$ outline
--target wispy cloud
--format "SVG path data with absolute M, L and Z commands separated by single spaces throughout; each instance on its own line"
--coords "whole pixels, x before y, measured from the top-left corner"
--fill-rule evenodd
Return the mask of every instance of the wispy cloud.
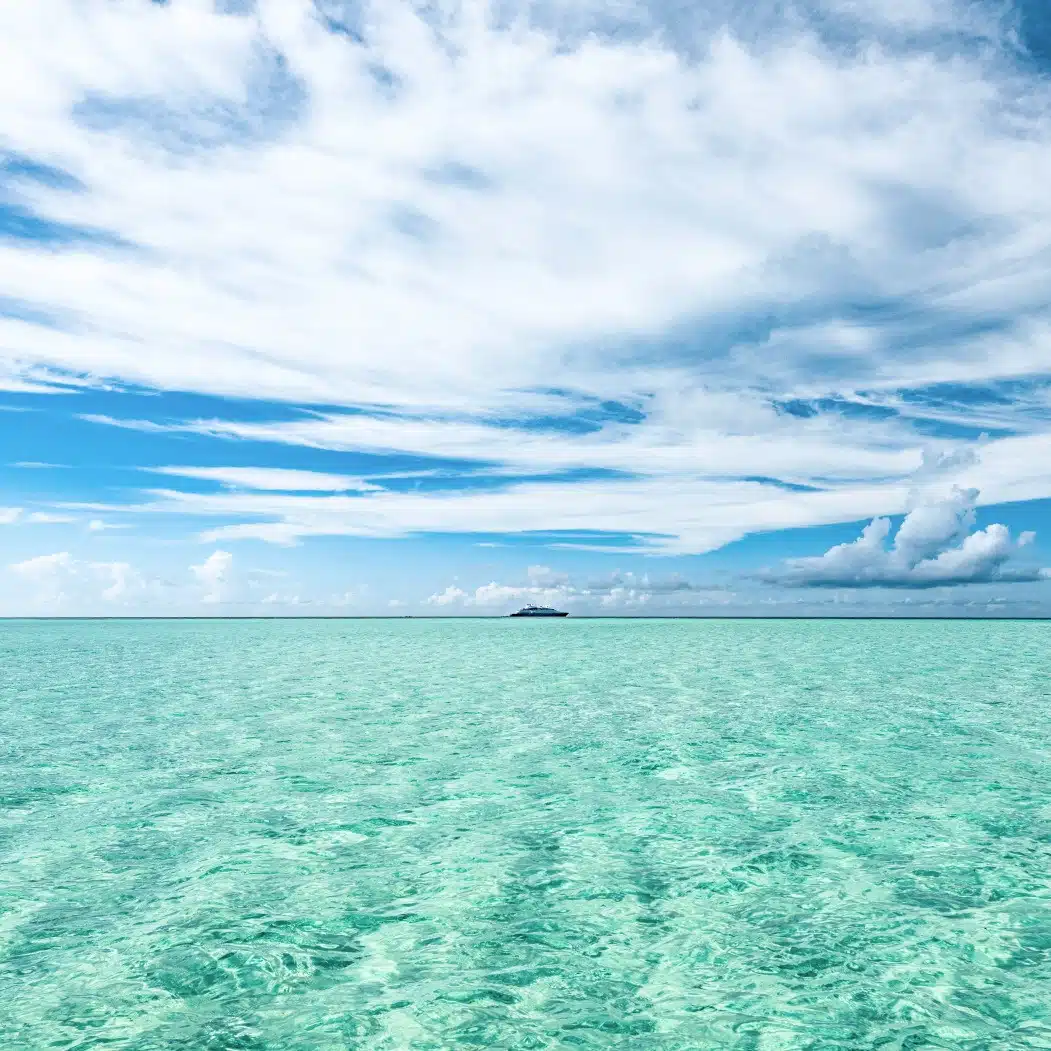
M 129 527 L 126 523 L 114 523 L 95 518 L 89 520 L 87 524 L 87 528 L 89 532 L 96 533 L 112 530 L 124 529 Z
M 67 524 L 76 521 L 75 517 L 65 514 L 49 512 L 31 512 L 25 516 L 24 521 L 31 524 Z
M 43 511 L 34 511 L 28 512 L 18 507 L 0 508 L 0 525 L 32 525 L 67 524 L 77 521 L 76 517 L 68 514 Z
M 270 467 L 209 467 L 163 466 L 146 468 L 151 472 L 172 476 L 214 482 L 229 488 L 263 491 L 314 492 L 376 491 L 379 487 L 360 478 L 328 473 Z
M 273 522 L 232 524 L 210 538 L 255 537 L 289 543 L 312 534 L 403 535 L 432 531 L 513 532 L 535 530 L 588 529 L 653 536 L 642 545 L 667 552 L 706 551 L 754 532 L 858 520 L 867 516 L 905 512 L 911 502 L 954 484 L 979 490 L 985 504 L 1051 497 L 1051 431 L 991 439 L 983 435 L 970 442 L 934 439 L 877 422 L 848 420 L 836 426 L 820 415 L 798 416 L 768 408 L 735 415 L 729 403 L 696 390 L 688 413 L 680 417 L 662 402 L 639 424 L 607 423 L 584 435 L 447 420 L 402 420 L 356 415 L 315 415 L 297 422 L 253 423 L 203 421 L 164 425 L 165 429 L 249 442 L 281 442 L 339 451 L 354 450 L 461 459 L 465 464 L 498 461 L 508 481 L 498 489 L 475 490 L 468 472 L 457 486 L 441 492 L 375 493 L 368 503 L 309 497 L 272 499 L 247 493 L 213 497 L 170 491 L 145 509 L 274 518 Z M 563 482 L 556 475 L 573 469 L 621 475 Z M 514 472 L 551 478 L 516 481 Z
M 1051 197 L 1051 84 L 1019 58 L 1017 14 L 1002 6 L 935 0 L 817 0 L 805 5 L 528 3 L 423 5 L 259 0 L 246 17 L 209 3 L 9 3 L 0 15 L 0 184 L 8 211 L 0 237 L 0 387 L 25 394 L 128 386 L 299 404 L 310 410 L 139 419 L 95 412 L 85 418 L 157 438 L 174 434 L 249 444 L 256 467 L 155 466 L 175 487 L 214 482 L 218 492 L 164 491 L 98 510 L 214 516 L 213 542 L 252 537 L 288 544 L 316 535 L 403 536 L 426 532 L 605 531 L 660 553 L 704 552 L 752 532 L 902 513 L 928 488 L 956 482 L 995 502 L 1051 496 Z M 463 464 L 463 485 L 444 493 L 376 491 L 380 479 L 266 466 L 262 455 L 276 444 L 330 452 L 437 457 Z M 508 477 L 498 491 L 473 491 L 466 475 L 483 470 Z M 567 470 L 618 475 L 566 483 Z
M 72 0 L 43 0 L 4 11 L 9 88 L 0 100 L 12 148 L 70 174 L 68 186 L 23 178 L 18 189 L 25 208 L 69 227 L 97 226 L 140 252 L 80 243 L 55 256 L 23 238 L 5 245 L 11 295 L 92 321 L 90 336 L 9 320 L 23 362 L 168 387 L 299 400 L 477 409 L 508 403 L 510 392 L 543 386 L 556 367 L 566 388 L 627 398 L 642 389 L 640 368 L 658 388 L 675 390 L 677 363 L 653 352 L 655 335 L 697 325 L 699 349 L 687 361 L 721 383 L 758 388 L 762 368 L 782 386 L 813 385 L 815 353 L 836 364 L 821 386 L 915 383 L 921 371 L 943 380 L 1045 369 L 1039 232 L 1046 221 L 1047 86 L 1012 69 L 987 17 L 988 49 L 924 49 L 909 33 L 974 34 L 976 21 L 964 5 L 925 5 L 923 18 L 902 18 L 903 4 L 823 4 L 792 22 L 764 4 L 749 13 L 725 4 L 675 26 L 648 4 L 603 15 L 611 33 L 560 4 L 545 21 L 524 3 L 499 20 L 471 4 L 449 6 L 440 22 L 409 3 L 373 5 L 360 36 L 330 31 L 308 0 L 263 0 L 249 19 L 176 5 L 105 5 L 82 17 Z M 939 317 L 947 309 L 999 316 L 1007 299 L 1014 324 L 986 337 L 960 336 L 916 362 L 900 344 L 901 315 Z M 839 32 L 885 45 L 846 55 L 813 30 L 837 17 Z M 851 316 L 859 294 L 890 312 Z
M 548 533 L 551 546 L 669 555 L 712 551 L 751 533 L 855 521 L 869 516 L 903 514 L 918 502 L 944 492 L 954 483 L 978 489 L 985 504 L 1048 496 L 1046 464 L 1051 458 L 1051 437 L 1035 436 L 987 443 L 979 455 L 945 463 L 917 458 L 915 469 L 894 476 L 833 484 L 826 479 L 822 488 L 790 488 L 760 480 L 734 480 L 686 472 L 657 472 L 639 477 L 565 481 L 511 481 L 500 487 L 400 491 L 386 490 L 349 494 L 223 490 L 206 493 L 169 489 L 147 491 L 136 504 L 70 504 L 68 509 L 114 514 L 177 515 L 226 519 L 202 534 L 207 543 L 251 538 L 289 545 L 314 536 L 401 537 L 433 533 L 467 533 L 493 535 Z M 620 540 L 614 547 L 599 542 L 603 533 Z

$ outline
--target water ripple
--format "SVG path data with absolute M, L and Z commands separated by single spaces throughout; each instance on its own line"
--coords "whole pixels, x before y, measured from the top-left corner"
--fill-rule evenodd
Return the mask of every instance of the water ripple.
M 296 622 L 7 622 L 0 627 L 0 1041 L 6 1049 L 422 1051 L 465 1047 L 898 1051 L 1051 1048 L 1051 718 L 1047 624 L 949 622 Z

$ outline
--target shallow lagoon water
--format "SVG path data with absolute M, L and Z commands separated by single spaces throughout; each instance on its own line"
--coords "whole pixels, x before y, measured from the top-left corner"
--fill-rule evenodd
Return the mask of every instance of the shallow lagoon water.
M 0 1047 L 13 1049 L 312 1049 L 576 1048 L 689 1049 L 1051 1049 L 1051 624 L 1014 622 L 772 621 L 569 621 L 365 621 L 3 622 L 0 637 Z

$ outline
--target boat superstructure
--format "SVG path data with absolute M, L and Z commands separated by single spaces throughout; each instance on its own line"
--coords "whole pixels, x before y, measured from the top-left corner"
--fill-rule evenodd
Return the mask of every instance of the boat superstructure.
M 529 604 L 518 611 L 509 615 L 513 617 L 564 617 L 569 616 L 567 612 L 554 609 L 549 607 L 545 607 Z

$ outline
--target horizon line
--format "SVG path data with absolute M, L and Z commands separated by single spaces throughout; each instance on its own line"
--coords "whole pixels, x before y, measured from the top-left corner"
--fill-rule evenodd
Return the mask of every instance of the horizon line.
M 564 618 L 514 618 L 511 614 L 419 615 L 275 615 L 243 614 L 222 616 L 216 615 L 4 615 L 0 616 L 0 622 L 147 621 L 289 621 L 372 620 L 395 621 L 416 620 L 439 621 L 501 621 L 515 619 L 553 621 L 577 620 L 596 621 L 628 620 L 635 621 L 716 621 L 721 620 L 744 621 L 984 621 L 1051 622 L 1051 614 L 1023 616 L 957 615 L 867 615 L 776 615 L 748 614 L 726 615 L 702 614 L 667 615 L 570 615 Z

